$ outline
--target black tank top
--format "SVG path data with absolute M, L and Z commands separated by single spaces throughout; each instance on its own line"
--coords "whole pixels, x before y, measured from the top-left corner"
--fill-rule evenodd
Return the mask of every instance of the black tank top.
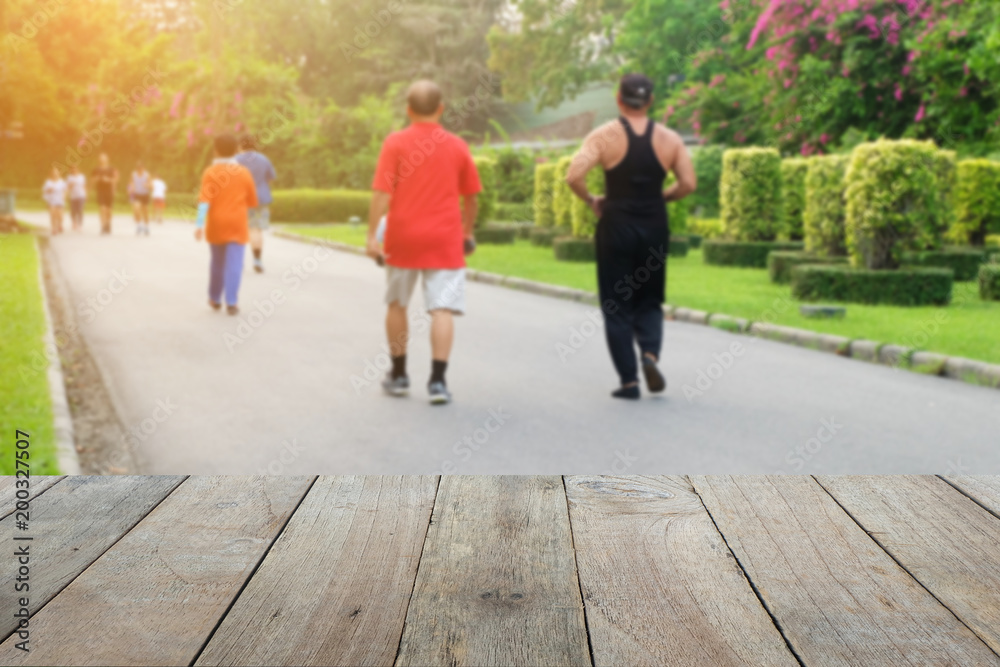
M 653 150 L 652 139 L 655 123 L 651 118 L 648 122 L 646 130 L 641 136 L 636 134 L 627 119 L 619 117 L 628 137 L 628 147 L 624 159 L 614 167 L 605 171 L 606 198 L 604 218 L 629 218 L 639 221 L 666 221 L 666 207 L 662 195 L 666 172 Z

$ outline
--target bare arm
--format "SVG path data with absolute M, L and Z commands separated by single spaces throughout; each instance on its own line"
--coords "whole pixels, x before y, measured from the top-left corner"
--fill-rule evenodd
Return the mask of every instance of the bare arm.
M 474 231 L 475 223 L 478 213 L 478 194 L 463 195 L 463 204 L 462 211 L 463 227 L 465 238 L 470 239 L 474 238 Z
M 589 192 L 586 185 L 586 177 L 588 172 L 600 163 L 604 143 L 600 139 L 597 130 L 588 135 L 580 149 L 574 156 L 567 174 L 566 182 L 574 193 L 589 204 L 593 203 L 594 198 Z
M 690 154 L 679 135 L 673 134 L 674 138 L 678 143 L 676 157 L 672 170 L 676 178 L 676 182 L 666 189 L 663 194 L 664 200 L 668 202 L 680 200 L 694 192 L 697 186 L 697 180 Z
M 391 195 L 386 192 L 375 190 L 372 194 L 369 213 L 369 223 L 368 228 L 366 253 L 373 258 L 377 258 L 382 254 L 376 236 L 377 231 L 381 217 L 387 214 L 389 206 Z

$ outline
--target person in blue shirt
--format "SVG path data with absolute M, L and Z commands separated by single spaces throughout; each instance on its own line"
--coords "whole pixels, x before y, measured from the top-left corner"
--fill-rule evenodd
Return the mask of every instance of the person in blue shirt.
M 259 151 L 255 137 L 249 134 L 244 134 L 241 138 L 240 143 L 241 151 L 236 157 L 237 162 L 247 168 L 253 176 L 256 188 L 258 200 L 258 206 L 248 210 L 249 237 L 254 259 L 254 270 L 259 273 L 263 272 L 262 256 L 263 232 L 269 228 L 272 197 L 270 185 L 276 178 L 276 172 L 270 160 Z

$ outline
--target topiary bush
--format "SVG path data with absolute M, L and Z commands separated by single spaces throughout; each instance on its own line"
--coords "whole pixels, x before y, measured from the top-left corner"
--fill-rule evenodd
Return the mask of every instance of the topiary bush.
M 767 263 L 768 272 L 771 282 L 778 284 L 786 284 L 790 282 L 792 270 L 795 266 L 810 264 L 846 264 L 848 260 L 844 257 L 819 256 L 808 252 L 784 251 L 773 251 L 768 254 Z
M 720 184 L 725 147 L 720 145 L 700 146 L 693 150 L 692 159 L 698 185 L 697 190 L 690 196 L 690 206 L 693 212 L 701 217 L 714 218 L 719 217 Z
M 784 217 L 783 208 L 781 160 L 778 150 L 768 148 L 727 149 L 723 156 L 723 167 L 720 189 L 721 218 L 728 238 L 740 241 L 773 241 L 780 232 Z
M 530 230 L 529 237 L 531 244 L 535 246 L 546 247 L 551 247 L 555 238 L 563 235 L 566 231 L 553 227 L 535 227 Z
M 554 174 L 553 191 L 553 202 L 554 226 L 565 231 L 572 230 L 572 204 L 575 196 L 566 183 L 566 179 L 572 158 L 567 156 L 557 160 Z
M 702 247 L 704 262 L 710 265 L 755 268 L 767 268 L 768 254 L 774 251 L 803 251 L 804 245 L 800 242 L 745 242 L 711 240 L 703 242 Z
M 1000 233 L 1000 163 L 985 159 L 961 160 L 957 165 L 957 182 L 955 192 L 955 218 L 949 233 L 949 239 L 954 243 L 980 246 L 984 244 L 988 235 L 992 233 Z
M 296 189 L 294 190 L 276 190 L 272 192 L 271 217 L 275 222 L 288 223 L 313 223 L 346 222 L 352 217 L 367 219 L 371 200 L 371 191 L 338 190 Z
M 704 239 L 701 235 L 690 233 L 686 234 L 689 245 L 691 249 L 696 249 L 700 248 Z
M 980 267 L 978 276 L 980 297 L 984 300 L 995 301 L 1000 301 L 1000 264 L 985 264 Z
M 807 252 L 827 256 L 845 256 L 847 251 L 845 237 L 845 205 L 844 198 L 845 188 L 844 179 L 849 157 L 845 155 L 816 156 L 810 160 L 805 179 L 805 192 L 806 202 L 803 216 L 805 248 Z
M 934 249 L 940 247 L 942 239 L 953 226 L 955 219 L 955 192 L 957 184 L 957 152 L 948 150 L 938 150 L 935 154 L 935 172 L 938 182 L 938 187 L 941 200 L 941 215 L 937 222 L 936 228 L 927 230 L 928 238 L 924 240 L 924 249 Z
M 934 268 L 908 268 L 888 271 L 882 270 L 859 269 L 850 266 L 810 265 L 793 267 L 791 284 L 793 297 L 806 301 L 829 300 L 854 303 L 898 305 L 902 306 L 947 305 L 951 299 L 953 284 L 953 273 L 950 269 Z
M 783 237 L 793 240 L 802 240 L 804 236 L 804 224 L 803 217 L 806 206 L 806 176 L 812 159 L 802 158 L 789 158 L 782 160 L 781 166 L 785 216 L 783 228 Z
M 688 239 L 686 236 L 671 236 L 670 241 L 669 256 L 674 257 L 686 257 L 690 247 Z
M 513 244 L 517 238 L 519 233 L 519 226 L 511 225 L 505 225 L 490 223 L 476 228 L 475 233 L 476 242 L 480 244 Z
M 596 246 L 593 238 L 563 237 L 554 238 L 553 245 L 555 258 L 559 261 L 592 262 L 596 261 Z
M 555 219 L 553 208 L 555 176 L 557 164 L 553 162 L 536 164 L 534 176 L 534 192 L 533 197 L 534 219 L 535 225 L 541 227 L 553 227 Z
M 689 218 L 687 224 L 687 231 L 698 235 L 705 239 L 721 239 L 724 235 L 724 227 L 720 219 L 715 218 L 711 219 Z
M 571 192 L 572 201 L 571 210 L 571 227 L 573 236 L 580 238 L 592 238 L 595 232 L 598 220 L 591 208 L 587 203 Z M 595 168 L 586 174 L 587 189 L 594 195 L 600 195 L 604 193 L 604 175 L 602 169 Z
M 476 221 L 476 228 L 494 220 L 497 211 L 498 197 L 496 162 L 492 158 L 479 156 L 473 159 L 483 188 L 478 197 L 478 211 Z
M 906 251 L 925 249 L 939 236 L 946 202 L 940 190 L 938 173 L 941 168 L 937 149 L 931 141 L 902 140 L 896 141 L 882 139 L 875 142 L 860 144 L 853 150 L 845 177 L 846 224 L 846 243 L 854 266 L 876 270 L 898 268 Z
M 963 247 L 952 247 L 939 250 L 908 253 L 903 257 L 906 265 L 951 268 L 954 272 L 956 281 L 971 281 L 976 279 L 979 274 L 979 268 L 987 259 L 985 250 L 981 248 Z

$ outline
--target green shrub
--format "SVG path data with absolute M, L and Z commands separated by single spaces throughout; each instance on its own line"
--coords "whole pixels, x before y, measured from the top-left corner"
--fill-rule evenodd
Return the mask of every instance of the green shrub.
M 772 241 L 778 236 L 784 218 L 783 207 L 781 159 L 777 150 L 766 148 L 727 149 L 723 156 L 723 168 L 720 186 L 720 200 L 721 216 L 727 238 L 740 241 Z
M 804 247 L 801 242 L 748 242 L 709 240 L 702 244 L 703 255 L 705 263 L 711 265 L 757 268 L 766 268 L 768 256 L 772 251 L 802 251 Z
M 557 165 L 553 162 L 549 162 L 535 165 L 533 202 L 534 214 L 533 219 L 536 226 L 543 227 L 553 227 L 555 218 L 553 209 L 554 195 L 554 182 Z
M 986 236 L 985 241 L 985 245 L 988 247 L 1000 247 L 1000 234 L 991 234 Z
M 810 264 L 846 264 L 848 260 L 844 257 L 834 257 L 817 255 L 807 252 L 783 251 L 773 251 L 768 254 L 767 265 L 768 271 L 771 282 L 779 284 L 786 284 L 790 282 L 792 270 L 795 266 Z
M 533 206 L 529 203 L 516 203 L 499 201 L 496 206 L 496 211 L 494 215 L 494 220 L 501 222 L 525 222 L 531 220 L 533 213 Z
M 553 246 L 555 258 L 560 261 L 589 262 L 596 261 L 596 246 L 593 239 L 589 239 L 574 237 L 559 237 L 554 239 Z
M 553 227 L 536 227 L 530 230 L 529 236 L 531 244 L 535 246 L 546 247 L 551 247 L 555 238 L 563 235 L 566 231 Z
M 954 226 L 955 218 L 955 193 L 957 182 L 957 155 L 955 151 L 945 150 L 938 150 L 935 154 L 935 172 L 938 182 L 938 188 L 941 198 L 941 215 L 937 222 L 936 229 L 928 230 L 932 238 L 925 240 L 925 249 L 933 249 L 939 247 L 943 236 Z
M 687 225 L 687 231 L 696 234 L 704 239 L 718 239 L 724 237 L 724 227 L 721 220 L 717 218 L 709 219 L 689 218 Z
M 987 259 L 985 251 L 981 248 L 963 247 L 952 247 L 938 250 L 904 254 L 904 264 L 918 266 L 951 268 L 954 272 L 956 281 L 971 281 L 976 279 L 979 274 L 979 268 Z
M 597 218 L 588 204 L 574 194 L 572 194 L 571 215 L 572 235 L 578 238 L 589 238 L 593 236 L 596 230 Z M 588 190 L 593 194 L 600 195 L 604 193 L 604 175 L 602 169 L 595 168 L 587 173 L 586 180 Z
M 701 247 L 703 239 L 701 235 L 690 233 L 686 234 L 689 245 L 691 249 L 697 249 Z
M 370 191 L 297 189 L 295 190 L 276 190 L 272 192 L 271 217 L 275 222 L 288 223 L 314 223 L 345 222 L 356 216 L 367 221 L 371 199 Z
M 806 204 L 806 176 L 811 160 L 806 158 L 790 158 L 782 160 L 781 164 L 785 219 L 783 229 L 783 237 L 793 240 L 802 240 L 804 235 L 803 224 L 803 217 Z
M 687 236 L 670 236 L 670 242 L 669 255 L 672 257 L 686 257 L 689 251 L 690 245 Z
M 692 211 L 702 217 L 715 218 L 719 217 L 720 185 L 722 170 L 724 147 L 719 145 L 697 147 L 693 152 L 692 159 L 698 185 L 696 192 L 690 196 L 690 206 Z
M 955 194 L 955 219 L 948 236 L 952 242 L 960 244 L 983 245 L 989 233 L 1000 233 L 1000 163 L 984 159 L 963 160 L 957 164 L 957 182 Z
M 554 223 L 555 227 L 568 231 L 572 226 L 572 204 L 575 196 L 566 182 L 566 178 L 572 159 L 569 155 L 557 160 L 554 174 L 553 191 L 553 203 Z
M 893 270 L 880 270 L 860 269 L 849 266 L 800 265 L 792 269 L 792 293 L 795 298 L 806 301 L 828 300 L 868 304 L 887 304 L 904 306 L 947 305 L 951 299 L 953 283 L 953 273 L 950 269 L 934 268 L 908 268 Z
M 979 270 L 979 290 L 980 296 L 983 300 L 1000 301 L 1000 264 L 983 264 Z
M 849 159 L 846 155 L 816 156 L 810 160 L 805 180 L 805 192 L 806 202 L 803 216 L 805 247 L 807 252 L 829 256 L 846 256 L 845 225 L 844 178 Z
M 474 158 L 475 165 L 478 172 L 482 186 L 478 199 L 478 212 L 475 225 L 479 227 L 494 220 L 497 212 L 498 197 L 496 163 L 492 158 L 479 156 Z
M 526 203 L 531 201 L 533 190 L 533 185 L 535 157 L 533 151 L 529 149 L 519 149 L 507 146 L 493 152 L 492 156 L 495 160 L 497 168 L 498 198 L 500 202 L 517 203 Z
M 482 244 L 513 244 L 518 236 L 518 226 L 512 225 L 503 225 L 491 223 L 476 228 L 475 233 L 476 242 Z
M 846 243 L 854 266 L 877 270 L 898 268 L 906 251 L 926 249 L 940 234 L 940 222 L 943 218 L 945 201 L 939 189 L 938 174 L 940 167 L 937 147 L 930 141 L 903 140 L 895 141 L 882 139 L 875 142 L 860 144 L 853 150 L 846 174 Z

